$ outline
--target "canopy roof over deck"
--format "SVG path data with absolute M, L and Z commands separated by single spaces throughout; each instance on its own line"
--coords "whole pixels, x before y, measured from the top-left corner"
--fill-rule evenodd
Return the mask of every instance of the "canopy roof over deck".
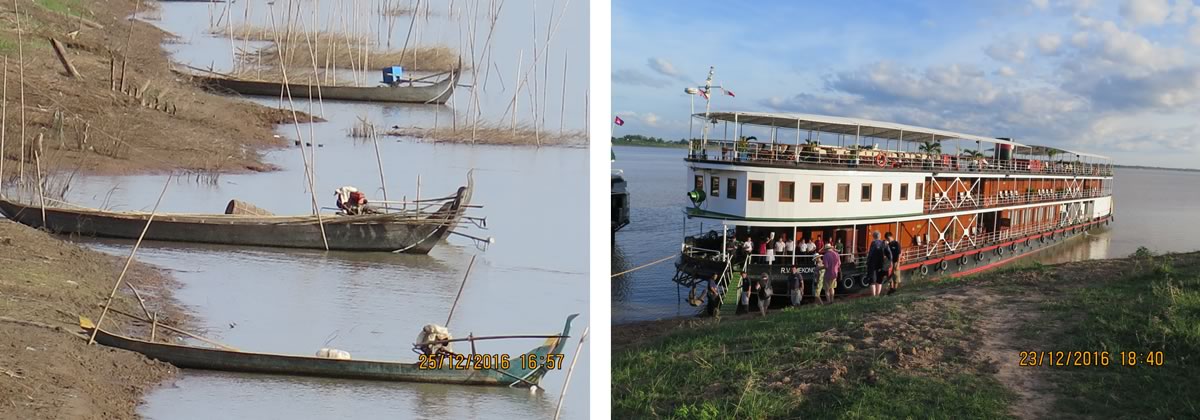
M 1052 147 L 1044 146 L 1030 145 L 1025 147 L 1027 147 L 1029 151 L 1022 150 L 1018 150 L 1018 153 L 1027 153 L 1037 155 L 1049 155 L 1049 151 L 1052 150 L 1059 154 L 1066 155 L 1075 155 L 1081 157 L 1087 157 L 1105 160 L 1111 160 L 1110 157 L 1089 153 L 1075 151 Z
M 903 140 L 917 142 L 928 142 L 957 139 L 1025 147 L 1025 145 L 1008 140 L 888 122 L 883 122 L 864 119 L 795 113 L 731 112 L 711 112 L 707 115 L 711 120 L 741 123 L 754 125 L 817 131 L 819 132 L 861 136 L 893 140 Z M 695 117 L 704 118 L 704 113 L 696 113 Z

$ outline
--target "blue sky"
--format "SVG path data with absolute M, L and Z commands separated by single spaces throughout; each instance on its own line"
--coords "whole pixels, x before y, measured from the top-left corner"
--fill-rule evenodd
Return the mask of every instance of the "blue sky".
M 1200 6 L 1191 0 L 977 0 L 969 1 L 859 2 L 757 1 L 753 2 L 613 0 L 613 111 L 627 121 L 615 134 L 644 134 L 676 139 L 687 137 L 689 98 L 682 89 L 702 83 L 710 65 L 716 66 L 716 81 L 734 91 L 738 97 L 714 96 L 713 109 L 797 112 L 868 118 L 998 137 L 1108 155 L 1125 164 L 1200 168 Z

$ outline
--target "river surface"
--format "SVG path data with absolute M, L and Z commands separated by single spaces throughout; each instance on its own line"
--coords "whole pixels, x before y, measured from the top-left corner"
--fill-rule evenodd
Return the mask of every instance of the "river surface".
M 1141 245 L 1159 252 L 1190 251 L 1200 249 L 1200 225 L 1194 224 L 1195 209 L 1200 207 L 1200 173 L 1192 172 L 1117 168 L 1114 177 L 1115 220 L 1109 227 L 1092 231 L 1090 235 L 1072 240 L 1042 251 L 1013 264 L 1050 263 L 1129 256 Z M 630 224 L 617 233 L 613 246 L 612 271 L 616 273 L 671 255 L 678 255 L 685 230 L 683 210 L 688 203 L 685 194 L 688 188 L 685 163 L 686 149 L 642 147 L 614 147 L 616 159 L 612 168 L 622 170 L 631 196 Z M 669 261 L 612 279 L 613 323 L 620 323 L 693 315 L 698 312 L 679 298 L 687 293 L 671 281 L 674 271 L 673 262 Z M 699 222 L 687 222 L 688 234 L 700 232 Z
M 468 239 L 453 235 L 427 255 L 330 252 L 147 242 L 139 248 L 137 259 L 169 270 L 182 286 L 174 294 L 210 338 L 250 351 L 309 355 L 326 346 L 348 351 L 356 359 L 416 361 L 410 345 L 425 324 L 444 324 L 472 257 L 477 257 L 449 326 L 454 335 L 558 334 L 568 314 L 580 313 L 564 351 L 568 364 L 577 350 L 578 338 L 588 324 L 587 149 L 444 145 L 381 136 L 379 146 L 390 200 L 439 197 L 452 195 L 474 169 L 475 189 L 471 214 L 487 218 L 488 230 L 460 228 L 471 235 L 497 239 L 486 251 Z M 552 418 L 567 374 L 565 369 L 547 374 L 540 391 L 423 384 L 388 383 L 220 373 L 185 370 L 177 381 L 149 393 L 138 412 L 148 419 L 283 418 Z M 463 76 L 478 83 L 482 118 L 508 121 L 507 105 L 514 95 L 517 65 L 529 67 L 534 49 L 532 26 L 544 40 L 548 18 L 565 10 L 562 24 L 543 56 L 557 64 L 544 67 L 561 70 L 565 59 L 572 70 L 568 78 L 551 70 L 540 92 L 555 103 L 542 106 L 546 129 L 571 129 L 583 129 L 587 80 L 587 3 L 508 1 L 497 21 L 491 66 L 505 71 L 502 83 L 497 69 L 486 92 L 479 77 Z M 449 106 L 310 103 L 297 99 L 295 108 L 324 116 L 329 122 L 278 128 L 279 136 L 316 143 L 315 192 L 321 207 L 333 207 L 333 189 L 353 184 L 377 200 L 382 194 L 374 144 L 347 135 L 360 116 L 385 125 L 432 127 L 462 114 L 471 96 L 460 88 Z M 185 177 L 172 179 L 158 211 L 220 214 L 229 199 L 240 198 L 277 214 L 310 214 L 312 205 L 300 147 L 288 147 L 266 153 L 266 160 L 282 169 L 270 173 L 222 175 L 213 183 Z M 209 36 L 210 24 L 224 6 L 199 3 L 161 3 L 155 15 L 141 17 L 180 37 L 168 47 L 176 61 L 223 70 L 232 65 L 229 39 Z M 168 178 L 164 175 L 77 178 L 66 199 L 80 205 L 119 210 L 150 210 Z M 443 12 L 422 20 L 412 35 L 419 43 L 464 48 L 462 15 Z M 563 408 L 563 418 L 588 418 L 589 353 L 581 353 Z M 542 340 L 481 342 L 478 352 L 520 354 L 541 344 Z M 133 241 L 76 239 L 103 252 L 128 256 Z M 237 9 L 234 17 L 269 26 L 266 4 L 255 2 L 249 14 Z M 399 18 L 393 43 L 403 42 L 409 18 Z M 518 123 L 531 123 L 532 111 L 518 113 Z M 280 106 L 279 99 L 249 99 L 271 106 Z M 352 3 L 368 11 L 377 5 L 365 0 Z M 286 1 L 271 6 L 281 15 Z

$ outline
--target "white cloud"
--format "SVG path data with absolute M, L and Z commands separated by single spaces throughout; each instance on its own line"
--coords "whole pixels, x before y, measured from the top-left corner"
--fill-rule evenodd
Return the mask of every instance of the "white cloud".
M 1099 26 L 1097 42 L 1089 52 L 1120 68 L 1125 73 L 1143 73 L 1149 71 L 1160 71 L 1179 66 L 1188 54 L 1179 48 L 1175 47 L 1165 47 L 1155 43 L 1135 32 L 1123 30 L 1111 21 L 1106 21 Z
M 613 72 L 611 77 L 613 84 L 620 84 L 655 87 L 662 87 L 668 84 L 668 81 L 662 79 L 654 76 L 648 75 L 639 70 L 631 69 L 622 69 Z
M 677 79 L 686 80 L 686 78 L 672 63 L 661 57 L 653 57 L 648 60 L 649 67 L 656 72 L 662 75 Z
M 1049 0 L 1030 0 L 1033 5 L 1033 6 L 1040 10 L 1045 10 L 1048 8 L 1049 4 Z
M 1200 22 L 1192 25 L 1189 29 L 1188 34 L 1188 39 L 1193 45 L 1200 46 Z
M 1169 22 L 1176 24 L 1186 24 L 1190 16 L 1188 16 L 1196 10 L 1192 0 L 1175 0 L 1175 2 L 1172 6 L 1169 17 Z
M 1015 64 L 1024 62 L 1027 57 L 1023 43 L 1010 39 L 994 43 L 985 48 L 984 52 L 990 57 L 998 61 Z
M 1075 33 L 1071 37 L 1071 44 L 1077 48 L 1082 48 L 1086 46 L 1089 40 L 1089 34 L 1085 31 L 1080 31 Z
M 1008 66 L 1001 66 L 996 72 L 998 75 L 1006 77 L 1012 77 L 1016 75 L 1015 70 Z
M 1135 25 L 1162 25 L 1170 14 L 1170 6 L 1167 0 L 1124 0 L 1119 9 L 1121 16 L 1130 21 Z
M 1037 46 L 1042 53 L 1046 55 L 1052 55 L 1057 54 L 1062 43 L 1062 40 L 1060 36 L 1056 34 L 1043 34 L 1037 38 Z

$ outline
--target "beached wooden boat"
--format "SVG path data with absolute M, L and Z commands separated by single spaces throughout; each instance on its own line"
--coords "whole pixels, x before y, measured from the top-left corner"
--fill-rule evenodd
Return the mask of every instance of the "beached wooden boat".
M 544 343 L 526 353 L 538 361 L 537 366 L 526 366 L 516 354 L 509 356 L 509 369 L 500 369 L 493 365 L 491 369 L 477 369 L 469 364 L 460 369 L 447 363 L 438 368 L 418 363 L 409 363 L 329 358 L 249 352 L 153 342 L 114 334 L 101 329 L 96 330 L 91 321 L 81 317 L 80 324 L 90 335 L 94 330 L 96 342 L 103 345 L 135 352 L 183 368 L 253 373 L 401 382 L 415 382 L 494 386 L 518 386 L 527 387 L 537 385 L 550 368 L 544 362 L 548 355 L 561 355 L 572 324 L 578 313 L 567 317 L 562 333 L 557 336 L 536 336 L 548 337 Z
M 361 87 L 357 86 L 318 86 L 299 83 L 289 83 L 290 96 L 299 99 L 314 99 L 371 102 L 442 104 L 448 101 L 459 81 L 461 70 L 461 68 L 447 72 L 441 80 L 409 85 Z M 200 69 L 196 72 L 176 72 L 179 74 L 191 78 L 207 88 L 219 92 L 232 92 L 244 95 L 280 97 L 285 86 L 280 82 L 245 80 L 222 74 Z
M 297 216 L 263 216 L 228 214 L 184 214 L 172 213 L 156 214 L 145 235 L 146 240 L 294 248 L 326 249 L 322 228 L 330 250 L 402 252 L 416 254 L 426 254 L 455 228 L 469 205 L 474 182 L 468 177 L 467 185 L 459 188 L 455 195 L 441 199 L 442 205 L 433 211 L 415 212 L 411 210 L 400 212 L 348 216 L 330 214 Z M 114 238 L 137 239 L 142 232 L 151 212 L 124 212 L 82 208 L 48 207 L 42 208 L 40 204 L 24 204 L 0 198 L 0 212 L 10 219 L 35 228 L 44 228 L 55 233 Z

